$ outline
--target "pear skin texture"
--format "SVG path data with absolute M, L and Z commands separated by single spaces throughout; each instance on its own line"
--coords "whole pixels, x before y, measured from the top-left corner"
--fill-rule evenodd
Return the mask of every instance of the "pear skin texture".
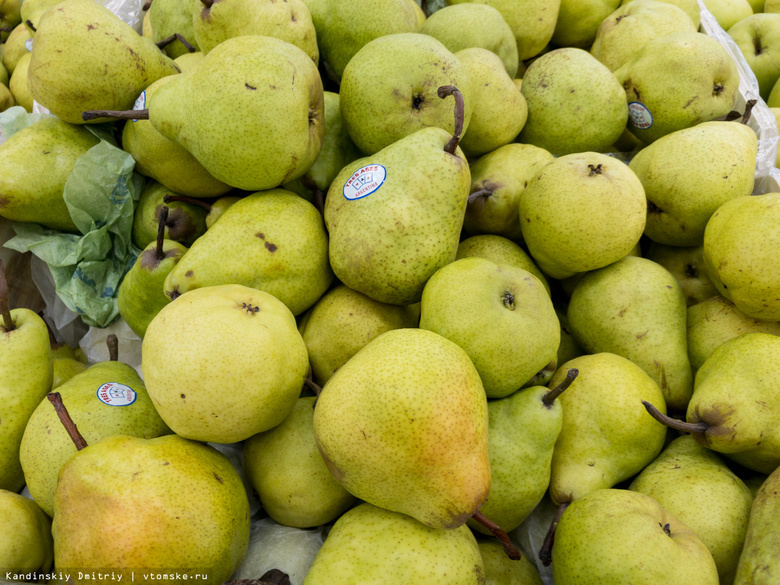
M 484 568 L 478 545 L 472 533 L 464 526 L 451 530 L 441 530 L 425 526 L 413 518 L 365 503 L 349 511 L 337 520 L 304 580 L 303 585 L 384 585 L 390 583 L 424 583 L 432 585 L 483 585 L 485 581 Z
M 206 209 L 183 201 L 172 201 L 165 203 L 163 198 L 167 195 L 175 196 L 180 194 L 153 180 L 147 182 L 136 205 L 133 219 L 132 234 L 133 243 L 141 250 L 156 242 L 159 225 L 159 218 L 163 206 L 168 206 L 168 214 L 164 230 L 164 239 L 175 241 L 185 246 L 189 246 L 206 231 Z
M 574 502 L 566 509 L 556 530 L 553 551 L 553 578 L 556 585 L 588 584 L 611 585 L 656 585 L 660 583 L 671 585 L 719 585 L 718 573 L 712 556 L 694 531 L 663 508 L 650 496 L 626 490 L 603 489 Z
M 16 26 L 10 34 L 7 41 L 3 44 L 2 59 L 2 63 L 10 76 L 13 72 L 20 58 L 28 52 L 25 45 L 26 41 L 33 37 L 23 23 Z
M 758 82 L 760 96 L 763 100 L 767 100 L 780 75 L 780 71 L 775 54 L 777 45 L 780 40 L 780 14 L 762 13 L 754 14 L 748 13 L 748 15 L 735 22 L 727 29 L 729 35 L 737 45 L 746 61 L 755 75 Z M 708 0 L 709 4 L 713 0 Z
M 325 202 L 325 222 L 330 236 L 329 259 L 335 275 L 346 285 L 378 301 L 393 304 L 412 304 L 420 301 L 425 283 L 437 270 L 455 259 L 465 211 L 470 183 L 469 167 L 460 148 L 452 156 L 443 149 L 452 136 L 440 128 L 426 128 L 406 137 L 372 156 L 355 161 L 342 170 L 332 184 Z M 343 187 L 356 171 L 370 165 L 383 165 L 386 170 L 386 179 L 380 187 L 369 195 L 349 201 L 343 194 Z
M 691 18 L 697 31 L 698 30 L 701 20 L 700 8 L 698 2 L 695 0 L 661 0 L 671 4 L 672 4 L 684 10 Z M 622 0 L 621 6 L 625 5 L 635 0 Z
M 733 109 L 738 89 L 739 79 L 736 64 L 717 40 L 699 32 L 679 32 L 649 41 L 633 58 L 615 71 L 615 76 L 622 85 L 633 113 L 626 128 L 644 144 L 649 144 L 667 134 L 722 117 Z
M 495 540 L 484 541 L 480 540 L 478 544 L 485 571 L 485 585 L 544 585 L 534 564 L 525 555 L 517 561 L 508 558 L 502 544 Z
M 141 379 L 132 367 L 124 363 L 107 361 L 97 363 L 63 384 L 57 389 L 71 417 L 88 444 L 96 443 L 106 437 L 117 435 L 128 435 L 151 439 L 171 432 L 157 413 Z M 21 462 L 30 493 L 41 508 L 51 517 L 54 513 L 54 501 L 58 475 L 61 469 L 77 450 L 48 400 L 42 400 L 32 414 L 25 430 L 20 449 Z M 125 406 L 105 404 L 98 396 L 98 388 L 109 382 L 126 385 L 135 390 L 136 398 L 133 403 Z
M 767 475 L 780 465 L 780 429 L 776 423 L 780 414 L 780 400 L 775 389 L 777 384 L 776 365 L 780 359 L 780 337 L 764 333 L 748 333 L 725 342 L 716 349 L 698 370 L 693 395 L 687 409 L 686 420 L 691 423 L 704 422 L 712 426 L 703 434 L 697 432 L 694 437 L 705 446 L 722 454 L 748 468 Z
M 328 240 L 321 215 L 314 206 L 293 193 L 280 189 L 251 194 L 236 202 L 225 211 L 218 222 L 194 243 L 165 280 L 165 293 L 170 297 L 201 287 L 235 283 L 270 293 L 286 305 L 294 315 L 298 315 L 313 305 L 329 287 L 333 276 L 328 264 Z M 212 262 L 215 252 L 223 259 L 220 263 Z
M 241 197 L 233 196 L 223 196 L 218 199 L 212 204 L 211 208 L 206 217 L 206 225 L 208 229 L 221 217 L 228 208 L 241 199 Z
M 53 369 L 52 390 L 57 388 L 74 376 L 84 371 L 87 367 L 87 365 L 73 358 L 55 358 L 53 360 Z
M 444 45 L 434 38 L 423 34 L 407 33 L 383 36 L 368 43 L 354 57 L 345 69 L 339 90 L 341 113 L 349 135 L 360 150 L 367 155 L 372 155 L 401 139 L 425 127 L 439 127 L 452 134 L 454 130 L 453 98 L 438 98 L 437 91 L 440 86 L 455 86 L 462 92 L 465 106 L 463 136 L 467 131 L 475 103 L 470 72 Z
M 704 238 L 704 261 L 710 278 L 720 294 L 733 302 L 740 311 L 753 318 L 769 321 L 780 321 L 780 303 L 777 292 L 780 288 L 780 234 L 777 229 L 777 223 L 780 219 L 780 193 L 770 193 L 754 197 L 741 197 L 724 203 L 713 215 L 707 225 Z
M 666 135 L 637 153 L 628 165 L 642 182 L 648 202 L 648 211 L 645 233 L 654 242 L 671 246 L 688 247 L 702 245 L 706 225 L 713 213 L 725 202 L 738 197 L 751 195 L 753 189 L 758 141 L 755 132 L 747 125 L 716 121 L 704 123 Z
M 49 570 L 53 561 L 53 544 L 51 532 L 51 521 L 32 499 L 4 490 L 0 490 L 0 543 L 0 566 L 6 571 L 28 573 L 33 571 L 44 572 Z
M 372 299 L 343 285 L 339 285 L 328 292 L 317 302 L 310 312 L 302 333 L 309 355 L 314 381 L 321 386 L 325 384 L 335 372 L 362 348 L 381 334 L 394 329 L 413 328 L 418 325 L 419 313 L 411 307 L 385 304 Z
M 575 47 L 587 50 L 592 44 L 596 38 L 598 29 L 604 20 L 620 6 L 620 0 L 562 0 L 553 36 L 551 40 L 553 45 L 561 47 Z
M 19 452 L 24 431 L 29 419 L 38 405 L 50 390 L 52 381 L 52 358 L 47 327 L 41 318 L 31 310 L 21 308 L 10 311 L 16 329 L 7 332 L 0 319 L 0 413 L 0 489 L 16 492 L 20 491 L 25 483 Z
M 611 352 L 627 358 L 645 370 L 658 384 L 669 408 L 684 410 L 693 392 L 693 377 L 687 350 L 687 311 L 684 296 L 675 278 L 663 267 L 647 259 L 628 256 L 613 264 L 586 274 L 574 290 L 569 303 L 567 315 L 572 332 L 578 342 L 588 353 Z
M 523 389 L 503 399 L 488 402 L 489 424 L 489 449 L 491 476 L 491 489 L 480 511 L 509 534 L 527 518 L 542 499 L 549 487 L 553 449 L 561 429 L 563 415 L 561 405 L 556 399 L 549 408 L 541 401 L 549 390 L 542 385 Z M 483 534 L 490 535 L 488 529 L 470 519 L 467 525 Z
M 574 501 L 596 490 L 610 487 L 638 473 L 660 453 L 666 436 L 666 429 L 646 412 L 641 400 L 649 401 L 665 414 L 665 402 L 658 385 L 638 366 L 623 357 L 608 353 L 580 356 L 561 365 L 549 383 L 551 389 L 563 381 L 569 369 L 578 368 L 579 374 L 572 384 L 559 398 L 563 411 L 563 424 L 553 453 L 551 473 L 550 495 L 555 505 Z
M 544 273 L 554 278 L 566 278 L 576 273 L 597 269 L 617 261 L 631 252 L 641 237 L 646 222 L 646 201 L 641 183 L 628 165 L 602 154 L 590 152 L 562 156 L 544 167 L 528 184 L 519 202 L 520 223 L 524 239 L 535 262 Z
M 270 294 L 240 285 L 222 285 L 191 290 L 164 307 L 150 323 L 143 341 L 143 371 L 149 394 L 161 416 L 176 434 L 196 440 L 221 443 L 235 443 L 280 424 L 293 408 L 302 388 L 308 368 L 306 347 L 297 330 L 294 317 L 287 307 Z M 226 390 L 226 382 L 232 391 Z
M 473 257 L 457 260 L 436 272 L 426 284 L 422 294 L 420 328 L 432 331 L 454 342 L 466 351 L 480 375 L 486 394 L 489 398 L 499 398 L 510 395 L 521 387 L 555 358 L 560 340 L 560 326 L 549 296 L 540 281 L 530 273 L 522 269 L 506 265 L 499 265 L 486 259 Z
M 28 85 L 28 79 L 29 67 L 31 59 L 31 53 L 25 53 L 19 60 L 9 81 L 9 89 L 17 105 L 24 107 L 27 112 L 31 114 L 33 107 L 33 97 L 30 92 Z
M 690 307 L 718 295 L 718 291 L 707 274 L 703 257 L 703 246 L 688 247 L 682 248 L 674 246 L 666 246 L 652 242 L 644 257 L 659 264 L 668 270 L 677 280 L 685 296 L 687 306 Z
M 770 585 L 780 580 L 780 565 L 777 558 L 777 552 L 780 547 L 780 531 L 777 520 L 780 510 L 780 470 L 775 470 L 764 482 L 755 497 L 752 508 L 744 546 L 738 564 L 734 585 Z
M 55 499 L 55 512 L 52 528 L 55 550 L 55 564 L 58 569 L 71 573 L 74 585 L 82 585 L 92 581 L 78 579 L 78 568 L 87 573 L 96 570 L 121 573 L 124 581 L 130 581 L 130 571 L 135 569 L 135 583 L 151 583 L 156 581 L 145 581 L 137 568 L 156 569 L 187 568 L 190 573 L 206 573 L 208 578 L 199 582 L 209 585 L 218 585 L 227 580 L 246 554 L 249 537 L 250 517 L 246 493 L 241 479 L 227 458 L 211 447 L 171 435 L 154 439 L 144 439 L 120 435 L 107 438 L 87 447 L 72 458 L 61 471 Z M 172 580 L 168 583 L 184 584 L 184 580 Z
M 320 151 L 324 132 L 322 83 L 316 66 L 304 52 L 287 42 L 270 37 L 244 36 L 226 40 L 208 54 L 197 67 L 183 73 L 157 89 L 148 103 L 150 121 L 157 130 L 189 151 L 213 177 L 231 186 L 249 191 L 270 189 L 304 174 L 316 159 Z
M 82 112 L 89 110 L 130 110 L 143 89 L 158 78 L 179 73 L 173 61 L 162 53 L 150 39 L 143 38 L 106 8 L 90 0 L 67 0 L 47 11 L 42 18 L 36 31 L 28 77 L 29 90 L 34 99 L 64 121 L 83 125 Z M 91 123 L 107 120 L 99 118 Z
M 654 498 L 662 507 L 693 530 L 700 538 L 712 555 L 718 570 L 721 583 L 733 583 L 734 575 L 747 530 L 753 496 L 748 488 L 723 462 L 717 454 L 697 443 L 693 436 L 687 435 L 676 439 L 650 464 L 633 480 L 629 488 Z
M 316 397 L 299 398 L 289 416 L 279 425 L 268 431 L 255 435 L 246 441 L 243 452 L 243 469 L 260 498 L 263 509 L 278 523 L 299 528 L 315 527 L 333 521 L 354 504 L 355 498 L 340 485 L 329 471 L 316 446 L 313 428 L 313 417 Z
M 63 0 L 30 0 L 22 3 L 21 14 L 22 23 L 27 27 L 31 35 L 34 34 L 39 26 L 42 16 L 52 7 L 60 3 Z M 33 25 L 30 28 L 29 24 Z
M 159 3 L 152 2 L 148 11 L 149 23 L 152 33 L 151 37 L 156 44 L 175 34 L 179 34 L 198 51 L 200 48 L 193 27 L 193 3 L 189 1 L 173 0 L 163 0 Z M 162 49 L 165 54 L 174 59 L 190 51 L 177 38 Z
M 317 444 L 330 471 L 345 488 L 357 497 L 386 509 L 404 513 L 433 528 L 457 528 L 478 510 L 487 496 L 490 485 L 487 400 L 477 372 L 465 352 L 453 343 L 434 333 L 418 329 L 401 329 L 384 333 L 368 344 L 330 378 L 319 397 L 314 415 L 314 427 Z
M 0 85 L 0 112 L 4 111 L 15 105 L 15 102 L 13 96 L 8 88 L 4 85 Z

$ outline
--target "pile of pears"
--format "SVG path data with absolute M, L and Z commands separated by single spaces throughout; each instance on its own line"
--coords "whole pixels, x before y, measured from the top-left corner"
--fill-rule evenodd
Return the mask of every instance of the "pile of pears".
M 92 124 L 111 131 L 145 180 L 128 237 L 138 253 L 115 293 L 119 314 L 142 344 L 141 364 L 125 363 L 116 339 L 108 336 L 109 360 L 93 361 L 61 342 L 42 315 L 9 304 L 8 280 L 0 263 L 0 580 L 72 583 L 191 581 L 220 585 L 243 570 L 254 520 L 265 518 L 302 531 L 327 526 L 328 536 L 299 585 L 415 583 L 457 585 L 592 584 L 777 585 L 780 577 L 780 192 L 755 194 L 755 168 L 765 147 L 748 124 L 751 105 L 739 102 L 737 66 L 721 43 L 698 31 L 701 15 L 696 1 L 448 0 L 446 7 L 406 0 L 153 0 L 146 8 L 142 36 L 94 0 L 0 0 L 0 109 L 37 104 L 51 113 L 0 143 L 0 217 L 80 237 L 62 192 L 79 158 L 103 140 Z M 291 583 L 282 558 L 272 575 L 251 575 L 259 583 Z

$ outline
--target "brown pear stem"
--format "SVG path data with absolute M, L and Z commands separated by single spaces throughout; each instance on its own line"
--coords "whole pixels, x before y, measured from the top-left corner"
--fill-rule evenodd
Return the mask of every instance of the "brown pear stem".
M 109 118 L 129 120 L 148 120 L 149 116 L 148 109 L 144 109 L 140 110 L 117 111 L 109 110 L 93 110 L 82 112 L 82 120 L 87 121 L 106 117 Z
M 13 29 L 10 27 L 0 27 L 0 32 L 12 32 Z
M 311 379 L 307 377 L 304 381 L 304 384 L 313 391 L 316 397 L 320 396 L 322 389 L 320 386 Z
M 118 361 L 118 340 L 116 334 L 109 334 L 106 339 L 106 343 L 108 348 L 109 356 L 109 361 L 116 362 Z
M 544 566 L 549 566 L 552 561 L 552 551 L 557 527 L 563 514 L 570 503 L 568 502 L 564 502 L 559 507 L 546 535 L 539 553 L 539 558 Z
M 213 0 L 201 0 L 201 3 L 207 8 L 205 9 L 209 9 L 211 8 L 213 4 Z
M 455 126 L 453 136 L 446 146 L 444 150 L 450 154 L 454 155 L 458 146 L 463 130 L 465 110 L 464 100 L 460 91 L 455 86 L 440 86 L 437 91 L 437 95 L 442 99 L 452 95 L 455 99 Z
M 649 414 L 657 421 L 666 426 L 676 430 L 693 434 L 705 434 L 711 425 L 705 422 L 693 423 L 689 423 L 678 420 L 663 414 L 654 406 L 650 403 L 646 401 L 642 401 L 642 403 Z
M 578 375 L 579 373 L 578 369 L 573 368 L 569 369 L 563 381 L 557 386 L 546 393 L 542 400 L 544 404 L 547 408 L 550 408 L 555 400 L 571 385 Z
M 62 401 L 59 391 L 47 394 L 47 398 L 54 407 L 59 418 L 66 431 L 76 447 L 79 451 L 89 446 L 78 430 Z
M 181 34 L 176 33 L 172 35 L 156 43 L 156 44 L 159 49 L 163 49 L 165 47 L 169 44 L 176 40 L 180 41 L 190 53 L 196 52 L 195 47 L 190 44 Z
M 0 259 L 0 313 L 2 313 L 3 324 L 6 333 L 12 331 L 16 328 L 11 315 L 9 305 L 9 293 L 8 286 L 2 261 Z
M 211 210 L 213 205 L 205 201 L 200 200 L 196 198 L 187 196 L 179 195 L 174 195 L 166 194 L 163 198 L 163 203 L 178 202 L 182 202 L 198 206 L 208 211 Z
M 751 99 L 746 102 L 745 111 L 741 119 L 741 124 L 747 124 L 751 116 L 753 107 L 757 104 L 757 99 Z
M 505 552 L 510 559 L 515 560 L 520 560 L 522 556 L 521 552 L 512 544 L 506 532 L 495 523 L 489 519 L 481 512 L 477 511 L 471 518 L 486 527 L 502 544 Z
M 160 211 L 158 221 L 158 225 L 155 254 L 157 260 L 163 260 L 165 256 L 163 249 L 163 244 L 165 236 L 165 230 L 168 217 L 169 208 L 165 205 L 163 205 Z
M 33 32 L 37 32 L 37 30 L 36 28 L 31 21 L 32 20 L 27 19 L 26 21 L 25 19 L 25 25 L 29 28 L 33 30 Z
M 142 10 L 145 12 L 149 10 L 152 4 L 153 0 L 146 0 L 142 6 Z
M 493 195 L 493 191 L 488 189 L 482 189 L 472 193 L 468 197 L 468 203 L 470 204 L 480 197 L 488 197 Z

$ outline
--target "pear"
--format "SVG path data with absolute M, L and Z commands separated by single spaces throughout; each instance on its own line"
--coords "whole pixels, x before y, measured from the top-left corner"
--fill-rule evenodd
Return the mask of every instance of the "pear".
M 35 33 L 40 24 L 41 17 L 51 8 L 62 2 L 62 0 L 30 0 L 22 3 L 21 13 L 20 11 L 22 21 L 28 29 L 31 35 Z
M 260 498 L 264 510 L 276 521 L 284 525 L 303 528 L 319 526 L 334 520 L 354 504 L 355 498 L 333 478 L 316 447 L 313 429 L 313 417 L 316 397 L 299 398 L 288 417 L 279 425 L 268 431 L 255 435 L 246 441 L 243 452 L 243 469 Z
M 528 117 L 519 138 L 520 142 L 532 144 L 559 155 L 589 151 L 604 151 L 619 138 L 627 122 L 629 113 L 625 95 L 615 77 L 609 69 L 584 50 L 575 48 L 563 48 L 546 53 L 531 64 L 523 77 L 522 94 L 527 101 Z
M 574 47 L 587 50 L 593 43 L 597 35 L 597 31 L 604 20 L 620 6 L 620 0 L 562 0 L 553 36 L 551 40 L 554 45 L 561 47 Z
M 181 35 L 195 51 L 200 49 L 193 27 L 193 2 L 177 0 L 155 0 L 151 5 L 147 13 L 152 31 L 152 38 L 155 43 L 160 43 L 173 35 Z M 163 50 L 166 55 L 173 59 L 190 52 L 190 49 L 177 38 L 164 46 Z
M 697 31 L 701 21 L 701 14 L 699 5 L 697 0 L 660 0 L 666 3 L 674 5 L 682 9 L 689 15 Z M 629 3 L 638 0 L 623 0 L 620 5 L 623 6 Z
M 777 518 L 780 511 L 780 500 L 778 496 L 780 489 L 780 471 L 776 470 L 765 481 L 756 495 L 750 515 L 745 544 L 740 557 L 734 581 L 735 585 L 769 585 L 777 581 L 780 576 L 780 566 L 777 559 L 777 551 L 780 544 L 780 530 L 778 530 Z
M 699 32 L 678 32 L 649 41 L 634 57 L 614 72 L 615 76 L 624 88 L 629 106 L 629 120 L 628 129 L 641 141 L 648 144 L 670 133 L 723 117 L 733 108 L 737 95 L 739 80 L 736 64 L 721 44 L 713 38 Z
M 0 489 L 0 547 L 0 566 L 4 569 L 5 579 L 10 579 L 6 571 L 11 572 L 10 581 L 26 580 L 14 578 L 13 573 L 47 572 L 51 567 L 53 560 L 53 545 L 51 533 L 51 521 L 33 500 L 9 491 Z
M 454 343 L 432 332 L 418 329 L 400 329 L 384 333 L 369 343 L 332 376 L 320 394 L 314 414 L 314 431 L 318 447 L 331 473 L 349 492 L 368 503 L 408 515 L 431 528 L 458 528 L 477 511 L 487 496 L 490 486 L 487 401 L 478 373 L 465 352 Z
M 718 585 L 719 581 L 715 561 L 696 533 L 664 508 L 650 496 L 626 490 L 600 489 L 572 503 L 566 510 L 557 527 L 553 549 L 553 579 L 557 585 L 616 585 L 630 583 L 634 585 L 655 585 L 662 583 L 673 585 Z
M 561 325 L 561 340 L 557 354 L 556 364 L 563 364 L 586 353 L 571 333 L 571 328 L 566 314 L 558 309 L 555 310 Z
M 73 358 L 58 358 L 54 357 L 53 362 L 52 390 L 57 388 L 74 376 L 84 371 L 87 367 L 87 365 L 80 361 Z
M 751 16 L 753 12 L 750 2 L 747 0 L 708 0 L 702 2 L 707 9 L 713 16 L 720 27 L 727 31 L 731 29 L 735 24 Z
M 206 225 L 208 229 L 223 215 L 228 208 L 241 199 L 241 197 L 235 196 L 225 196 L 216 200 L 212 205 L 206 217 Z
M 767 100 L 780 75 L 780 68 L 776 63 L 777 44 L 780 39 L 780 15 L 768 13 L 751 14 L 736 22 L 728 29 L 729 36 L 734 40 L 757 79 L 761 98 Z
M 558 399 L 563 411 L 563 424 L 553 452 L 550 485 L 550 497 L 556 505 L 574 501 L 596 490 L 609 488 L 639 472 L 659 454 L 663 446 L 666 430 L 646 413 L 640 401 L 651 396 L 663 406 L 663 396 L 657 384 L 638 366 L 622 357 L 607 352 L 577 357 L 559 366 L 549 385 L 554 387 L 560 384 L 570 369 L 577 369 L 579 374 L 572 384 Z
M 147 574 L 174 573 L 170 583 L 179 585 L 195 579 L 207 585 L 219 585 L 228 579 L 246 554 L 249 537 L 249 507 L 243 483 L 228 459 L 214 448 L 173 435 L 151 439 L 119 435 L 106 438 L 85 448 L 70 459 L 61 472 L 55 498 L 55 512 L 52 526 L 57 570 L 71 573 L 74 585 L 90 584 L 93 572 L 110 573 L 128 582 L 155 583 L 137 569 L 144 568 Z
M 644 228 L 646 215 L 646 202 L 640 181 L 626 164 L 605 155 L 589 152 L 562 156 L 544 167 L 529 183 L 520 199 L 519 210 L 522 233 L 531 255 L 541 270 L 552 278 L 564 278 L 608 265 L 626 256 L 637 244 Z
M 90 0 L 66 0 L 46 12 L 37 28 L 28 77 L 29 90 L 34 99 L 64 121 L 76 124 L 83 124 L 82 112 L 86 110 L 125 110 L 131 107 L 142 90 L 155 80 L 179 72 L 172 60 L 161 53 L 151 40 L 143 38 L 106 8 Z
M 780 287 L 780 254 L 778 250 L 780 243 L 774 236 L 780 212 L 780 193 L 770 193 L 754 197 L 740 197 L 725 203 L 711 216 L 704 233 L 704 261 L 710 278 L 720 294 L 733 302 L 739 310 L 748 316 L 761 320 L 780 321 L 780 301 L 776 292 Z
M 314 206 L 292 193 L 281 188 L 249 195 L 231 205 L 211 228 L 195 242 L 169 274 L 164 285 L 165 292 L 171 299 L 195 288 L 233 283 L 255 288 L 271 294 L 285 304 L 294 315 L 300 314 L 314 304 L 328 288 L 333 276 L 328 265 L 328 240 L 321 216 Z M 223 259 L 218 263 L 213 262 L 215 252 Z
M 4 111 L 15 105 L 15 103 L 13 95 L 8 88 L 4 85 L 0 85 L 0 112 Z
M 0 59 L 0 85 L 3 85 L 8 90 L 9 79 L 9 75 L 7 71 L 3 65 Z
M 11 30 L 21 22 L 21 8 L 22 0 L 0 0 L 0 42 L 6 42 Z
M 703 246 L 687 247 L 666 246 L 652 242 L 646 252 L 645 257 L 659 264 L 665 268 L 674 276 L 681 288 L 686 299 L 687 307 L 691 306 L 718 295 L 718 292 L 708 276 L 703 257 Z
M 32 38 L 31 34 L 23 23 L 18 25 L 12 30 L 3 46 L 2 57 L 2 63 L 10 76 L 13 72 L 20 58 L 25 54 L 29 52 L 26 45 L 28 41 Z
M 147 329 L 142 348 L 144 377 L 149 393 L 161 417 L 177 435 L 196 440 L 223 443 L 239 442 L 281 423 L 291 411 L 300 393 L 308 367 L 306 347 L 297 330 L 293 315 L 283 303 L 268 293 L 239 285 L 221 285 L 191 290 L 164 307 L 152 320 Z M 224 387 L 227 380 L 233 380 L 228 390 Z
M 162 207 L 168 207 L 168 211 L 164 225 L 164 237 L 169 240 L 177 242 L 184 246 L 189 246 L 206 231 L 205 218 L 208 212 L 200 206 L 181 201 L 175 198 L 177 194 L 156 181 L 150 180 L 146 184 L 136 205 L 133 221 L 132 232 L 133 243 L 141 249 L 145 248 L 156 241 L 157 237 Z M 166 196 L 174 196 L 173 200 L 165 201 Z
M 305 325 L 300 331 L 307 347 L 314 381 L 323 386 L 336 371 L 369 342 L 385 332 L 395 329 L 416 327 L 419 319 L 419 308 L 384 304 L 372 299 L 343 285 L 339 285 L 328 292 L 315 304 L 308 315 Z
M 543 585 L 543 582 L 535 566 L 525 555 L 518 562 L 508 558 L 501 544 L 495 541 L 481 541 L 477 543 L 483 561 L 485 574 L 485 585 Z
M 153 27 L 151 21 L 151 13 L 147 10 L 144 15 L 142 22 L 142 36 L 150 39 L 154 40 L 154 36 Z M 144 6 L 142 9 L 146 7 Z
M 368 43 L 351 59 L 344 71 L 339 90 L 341 113 L 349 135 L 360 150 L 367 155 L 374 154 L 403 138 L 423 128 L 433 126 L 454 133 L 454 125 L 451 101 L 439 99 L 436 92 L 440 86 L 453 85 L 461 91 L 465 104 L 463 132 L 467 130 L 474 106 L 470 72 L 444 45 L 432 37 L 423 34 L 407 33 L 383 36 Z M 409 63 L 415 63 L 415 68 L 407 67 Z
M 465 258 L 451 263 L 437 271 L 426 284 L 422 294 L 420 328 L 434 332 L 454 342 L 466 351 L 480 375 L 486 394 L 489 398 L 501 398 L 515 392 L 555 358 L 560 340 L 560 327 L 550 298 L 540 281 L 526 270 L 506 265 L 498 265 L 483 258 Z
M 200 51 L 196 51 L 194 52 L 187 52 L 175 58 L 174 61 L 181 71 L 182 73 L 195 68 L 202 62 L 205 57 L 204 53 Z
M 20 58 L 9 81 L 9 89 L 13 97 L 16 104 L 23 107 L 28 113 L 32 113 L 34 101 L 29 89 L 28 82 L 29 67 L 31 60 L 31 53 L 24 53 Z
M 499 11 L 487 4 L 469 3 L 445 7 L 433 13 L 421 27 L 419 32 L 436 38 L 453 53 L 472 47 L 480 47 L 491 51 L 500 58 L 509 77 L 514 79 L 518 70 L 518 47 L 511 29 Z
M 685 409 L 693 390 L 693 378 L 687 350 L 686 307 L 684 296 L 676 280 L 666 269 L 647 259 L 629 256 L 615 263 L 585 275 L 573 292 L 568 308 L 568 319 L 572 332 L 580 345 L 589 353 L 608 352 L 623 356 L 639 366 L 658 383 L 668 407 L 680 410 Z
M 722 461 L 715 453 L 697 443 L 694 438 L 689 435 L 677 438 L 668 445 L 663 452 L 632 481 L 629 489 L 651 496 L 666 510 L 694 531 L 711 553 L 717 567 L 721 583 L 732 583 L 737 563 L 745 538 L 753 497 L 749 489 Z
M 337 520 L 304 580 L 302 585 L 330 585 L 336 583 L 343 585 L 378 585 L 388 583 L 424 583 L 432 585 L 480 585 L 485 583 L 485 572 L 479 548 L 473 534 L 464 526 L 451 530 L 440 530 L 426 526 L 413 518 L 365 503 L 349 511 Z

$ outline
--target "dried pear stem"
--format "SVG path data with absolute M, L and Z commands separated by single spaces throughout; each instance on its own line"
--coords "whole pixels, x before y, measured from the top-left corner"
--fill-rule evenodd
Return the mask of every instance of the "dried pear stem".
M 89 446 L 78 430 L 62 401 L 59 391 L 47 394 L 47 398 L 54 407 L 57 414 L 61 422 L 69 436 L 79 451 Z
M 751 116 L 753 107 L 757 104 L 757 99 L 750 99 L 746 103 L 745 111 L 741 119 L 741 124 L 747 124 Z
M 551 408 L 554 401 L 571 385 L 578 375 L 579 373 L 578 369 L 573 368 L 569 369 L 563 381 L 557 386 L 546 393 L 542 400 L 544 404 L 547 408 Z
M 181 34 L 176 33 L 156 43 L 157 47 L 160 49 L 162 49 L 175 40 L 179 40 L 185 47 L 190 54 L 196 52 L 195 47 L 190 44 Z
M 470 204 L 480 197 L 488 197 L 493 195 L 493 191 L 488 189 L 482 189 L 472 193 L 468 197 L 468 203 Z
M 211 8 L 213 4 L 213 0 L 201 0 L 201 3 L 207 8 L 205 9 L 209 9 Z
M 310 388 L 314 393 L 316 397 L 319 397 L 322 390 L 322 388 L 311 379 L 308 376 L 304 381 L 304 385 Z
M 678 420 L 663 414 L 654 406 L 650 403 L 646 401 L 642 401 L 642 403 L 649 414 L 657 421 L 666 426 L 676 430 L 693 434 L 704 434 L 712 426 L 705 422 L 689 423 Z
M 502 544 L 505 552 L 510 559 L 515 560 L 520 560 L 522 556 L 521 552 L 513 545 L 505 531 L 479 511 L 477 511 L 472 517 L 472 519 L 478 522 L 488 529 Z
M 25 25 L 35 32 L 37 32 L 37 28 L 35 27 L 31 21 L 32 20 L 27 19 L 26 21 L 25 19 Z
M 8 294 L 9 296 L 8 286 L 2 261 L 0 259 L 0 313 L 2 313 L 3 323 L 6 332 L 13 331 L 16 327 L 10 312 Z
M 178 202 L 182 202 L 198 206 L 208 211 L 211 211 L 213 205 L 205 201 L 200 200 L 196 198 L 187 196 L 179 195 L 174 195 L 166 194 L 163 198 L 163 203 Z
M 89 121 L 104 117 L 109 118 L 131 120 L 148 120 L 149 118 L 148 109 L 144 109 L 140 110 L 128 110 L 124 111 L 106 110 L 93 110 L 82 112 L 82 119 L 85 121 Z
M 116 334 L 109 334 L 106 339 L 106 343 L 108 348 L 109 356 L 109 361 L 116 362 L 118 361 L 118 340 Z
M 155 254 L 157 260 L 161 261 L 165 258 L 165 254 L 163 250 L 163 244 L 165 236 L 165 229 L 168 216 L 169 208 L 165 205 L 161 208 L 158 220 L 158 225 Z
M 445 151 L 450 154 L 454 155 L 458 146 L 462 134 L 464 122 L 465 108 L 463 97 L 460 91 L 455 86 L 440 86 L 437 91 L 437 95 L 442 99 L 452 95 L 455 99 L 455 126 L 453 135 L 451 139 L 445 147 Z
M 557 527 L 563 514 L 570 503 L 568 502 L 564 502 L 559 507 L 547 533 L 539 553 L 539 558 L 544 566 L 549 566 L 552 561 L 552 551 Z

